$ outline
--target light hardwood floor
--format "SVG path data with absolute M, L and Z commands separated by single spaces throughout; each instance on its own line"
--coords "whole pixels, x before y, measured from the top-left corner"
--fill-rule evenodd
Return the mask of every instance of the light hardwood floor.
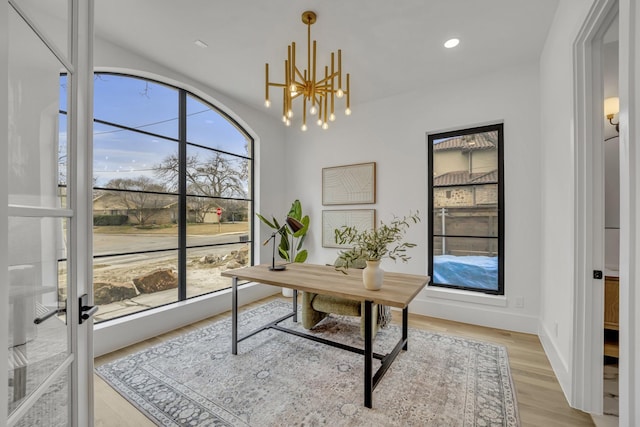
M 518 407 L 522 426 L 562 427 L 567 426 L 594 426 L 591 417 L 587 414 L 569 407 L 537 336 L 466 324 L 411 314 L 409 321 L 409 327 L 440 332 L 501 344 L 508 348 L 511 371 L 517 393 Z M 133 427 L 154 426 L 154 424 L 96 375 L 94 375 L 95 393 L 95 427 Z M 221 317 L 230 315 L 228 312 L 176 330 L 100 357 L 94 361 L 97 366 L 167 340 L 189 331 L 205 326 Z M 251 307 L 279 297 L 271 297 L 246 306 Z M 397 321 L 400 316 L 396 315 L 393 321 Z

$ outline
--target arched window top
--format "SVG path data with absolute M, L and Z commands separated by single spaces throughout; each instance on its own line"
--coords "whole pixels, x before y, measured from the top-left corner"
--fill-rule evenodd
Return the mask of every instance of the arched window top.
M 95 100 L 94 113 L 95 120 L 114 124 L 173 139 L 179 139 L 180 89 L 160 82 L 136 76 L 108 73 L 97 73 L 94 85 L 94 96 Z M 186 142 L 228 153 L 250 157 L 251 139 L 245 131 L 233 120 L 214 106 L 193 94 L 186 92 Z

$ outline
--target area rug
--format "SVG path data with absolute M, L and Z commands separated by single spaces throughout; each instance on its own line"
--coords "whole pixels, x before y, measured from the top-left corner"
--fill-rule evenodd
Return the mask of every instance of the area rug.
M 238 355 L 231 355 L 231 321 L 228 317 L 195 331 L 99 367 L 96 372 L 123 396 L 156 423 L 163 426 L 489 426 L 519 426 L 515 392 L 510 373 L 507 352 L 503 346 L 410 328 L 408 351 L 401 352 L 373 393 L 373 410 L 363 406 L 363 361 L 360 355 L 278 331 L 267 330 L 239 343 Z M 362 348 L 357 318 L 328 317 L 313 330 L 315 334 Z M 276 299 L 254 309 L 239 312 L 239 334 L 243 334 L 290 311 L 290 303 Z M 374 344 L 374 351 L 385 354 L 391 350 L 401 334 L 400 327 L 393 325 L 378 332 Z M 282 326 L 303 329 L 288 319 Z M 374 359 L 374 370 L 379 365 Z

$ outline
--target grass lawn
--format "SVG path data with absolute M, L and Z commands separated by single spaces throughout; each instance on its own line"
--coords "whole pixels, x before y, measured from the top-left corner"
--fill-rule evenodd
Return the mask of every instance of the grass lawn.
M 147 234 L 170 235 L 178 235 L 178 228 L 176 224 L 164 224 L 162 225 L 156 225 L 151 228 L 143 228 L 133 225 L 111 226 L 93 226 L 94 233 L 103 234 Z M 236 222 L 234 223 L 225 223 L 215 224 L 207 223 L 201 224 L 189 223 L 187 226 L 188 234 L 211 235 L 229 233 L 234 233 L 249 232 L 248 222 Z

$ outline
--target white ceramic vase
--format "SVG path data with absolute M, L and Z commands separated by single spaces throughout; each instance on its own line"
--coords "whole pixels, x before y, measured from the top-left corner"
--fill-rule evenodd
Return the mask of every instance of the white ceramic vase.
M 376 261 L 366 261 L 366 266 L 363 270 L 363 283 L 365 288 L 369 290 L 380 290 L 383 284 L 384 272 L 380 267 L 380 260 Z

